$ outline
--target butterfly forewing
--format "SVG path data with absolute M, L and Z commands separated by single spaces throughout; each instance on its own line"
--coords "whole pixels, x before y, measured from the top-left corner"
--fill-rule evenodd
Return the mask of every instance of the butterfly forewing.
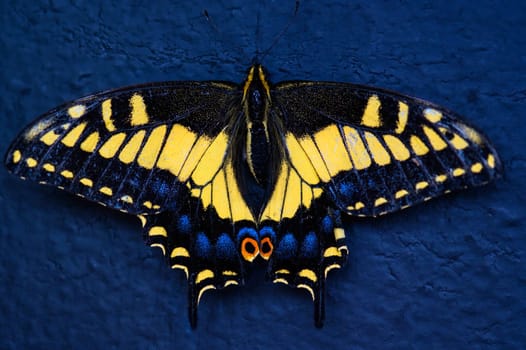
M 236 94 L 235 86 L 219 83 L 189 83 L 152 84 L 96 94 L 64 105 L 47 113 L 26 128 L 12 145 L 6 157 L 6 163 L 9 170 L 21 177 L 59 187 L 110 207 L 135 214 L 157 212 L 173 206 L 182 188 L 181 184 L 196 178 L 201 186 L 213 179 L 215 174 L 223 164 L 223 157 L 215 158 L 213 164 L 206 169 L 199 167 L 199 162 L 208 152 L 225 153 L 228 137 L 226 126 L 228 122 L 230 105 Z
M 305 82 L 286 82 L 277 85 L 274 99 L 282 114 L 289 160 L 304 182 L 312 186 L 322 187 L 330 196 L 338 207 L 351 215 L 375 216 L 398 210 L 457 189 L 486 184 L 501 172 L 501 164 L 494 149 L 482 134 L 445 109 L 421 100 L 379 89 L 349 84 Z

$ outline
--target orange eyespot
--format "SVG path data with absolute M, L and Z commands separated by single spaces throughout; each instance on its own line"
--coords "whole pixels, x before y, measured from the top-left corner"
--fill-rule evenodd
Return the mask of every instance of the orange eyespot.
M 268 260 L 272 254 L 273 250 L 273 245 L 271 241 L 270 237 L 264 237 L 261 241 L 259 251 L 260 249 L 260 254 L 263 259 Z
M 244 238 L 241 244 L 241 253 L 243 257 L 246 261 L 252 262 L 257 256 L 259 252 L 258 242 L 254 239 L 250 237 L 245 237 L 247 238 Z

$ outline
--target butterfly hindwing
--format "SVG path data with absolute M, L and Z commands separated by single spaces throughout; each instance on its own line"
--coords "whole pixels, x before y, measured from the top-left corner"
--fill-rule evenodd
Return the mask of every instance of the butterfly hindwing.
M 327 192 L 339 208 L 351 215 L 375 216 L 398 210 L 454 190 L 485 184 L 500 174 L 501 170 L 500 160 L 493 148 L 482 134 L 461 120 L 453 113 L 428 102 L 386 91 L 357 85 L 335 83 L 285 82 L 276 86 L 275 99 L 278 103 L 287 134 L 286 141 L 290 163 L 297 171 L 304 182 L 321 187 Z
M 189 280 L 189 313 L 192 325 L 196 323 L 197 304 L 203 292 L 209 289 L 244 283 L 237 231 L 244 226 L 253 226 L 254 218 L 241 195 L 233 171 L 232 161 L 228 151 L 230 141 L 229 122 L 239 110 L 229 108 L 232 101 L 240 97 L 236 86 L 217 82 L 201 83 L 184 83 L 153 84 L 105 92 L 74 101 L 50 111 L 28 126 L 13 143 L 6 156 L 6 165 L 11 172 L 23 178 L 58 187 L 111 208 L 140 216 L 147 244 L 162 249 L 171 267 L 184 270 Z

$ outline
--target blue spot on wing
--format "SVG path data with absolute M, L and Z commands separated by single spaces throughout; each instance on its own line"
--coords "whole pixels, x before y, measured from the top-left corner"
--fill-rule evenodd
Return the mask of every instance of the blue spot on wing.
M 311 231 L 307 234 L 302 243 L 300 254 L 302 257 L 309 258 L 313 258 L 319 255 L 319 246 L 318 239 L 315 233 Z
M 259 232 L 259 233 L 260 238 L 269 237 L 273 243 L 274 239 L 275 241 L 276 234 L 273 228 L 269 226 L 264 226 Z
M 278 258 L 286 259 L 297 255 L 298 245 L 297 241 L 292 233 L 287 233 L 287 234 L 283 236 L 283 237 L 279 243 L 278 247 L 275 252 Z
M 235 245 L 232 239 L 224 232 L 217 240 L 216 245 L 216 253 L 218 258 L 228 260 L 237 258 L 237 253 Z
M 257 233 L 255 229 L 250 227 L 243 227 L 238 231 L 237 238 L 238 242 L 241 242 L 244 238 L 249 237 L 250 237 L 259 242 L 259 238 Z
M 177 226 L 178 230 L 182 233 L 189 234 L 191 230 L 191 221 L 188 215 L 183 215 L 178 218 Z
M 332 218 L 328 215 L 327 215 L 322 219 L 321 223 L 321 227 L 322 231 L 323 232 L 327 234 L 332 234 L 334 226 L 334 223 Z
M 212 246 L 209 239 L 208 238 L 205 233 L 201 232 L 199 232 L 196 237 L 195 246 L 196 254 L 200 257 L 206 258 L 211 256 L 212 250 Z

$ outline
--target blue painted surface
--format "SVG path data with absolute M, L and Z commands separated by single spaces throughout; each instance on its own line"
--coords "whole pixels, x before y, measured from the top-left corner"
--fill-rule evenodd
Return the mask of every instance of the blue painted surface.
M 455 110 L 489 134 L 503 159 L 508 176 L 494 185 L 449 196 L 376 220 L 354 220 L 349 238 L 350 258 L 347 268 L 331 275 L 327 284 L 327 322 L 321 331 L 313 327 L 311 302 L 306 292 L 263 282 L 263 271 L 255 268 L 244 288 L 231 288 L 206 295 L 201 302 L 198 330 L 191 331 L 187 319 L 185 278 L 165 266 L 159 251 L 143 246 L 138 221 L 52 189 L 19 181 L 0 169 L 0 349 L 92 348 L 155 349 L 337 348 L 368 349 L 522 349 L 526 343 L 525 200 L 526 150 L 526 5 L 525 1 L 429 2 L 368 1 L 303 2 L 290 28 L 263 61 L 274 81 L 289 79 L 336 80 L 370 84 L 425 98 Z M 105 2 L 99 0 L 77 5 L 64 1 L 2 2 L 0 28 L 2 60 L 0 92 L 0 150 L 2 154 L 20 129 L 41 113 L 61 103 L 100 90 L 148 81 L 214 79 L 241 81 L 257 47 L 263 51 L 290 18 L 293 3 L 280 1 L 251 6 L 247 1 L 211 1 L 198 4 L 189 1 Z M 206 8 L 217 31 L 200 14 Z

